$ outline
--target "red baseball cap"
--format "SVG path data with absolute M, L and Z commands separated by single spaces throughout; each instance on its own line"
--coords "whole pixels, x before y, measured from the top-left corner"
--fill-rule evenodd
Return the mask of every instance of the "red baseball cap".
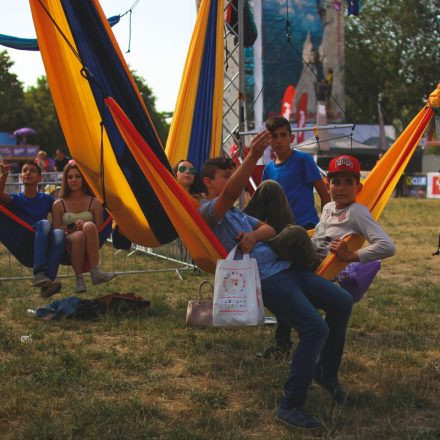
M 341 173 L 347 173 L 355 175 L 355 176 L 360 177 L 360 164 L 359 160 L 352 156 L 346 155 L 342 155 L 334 158 L 330 161 L 328 169 L 328 176 Z

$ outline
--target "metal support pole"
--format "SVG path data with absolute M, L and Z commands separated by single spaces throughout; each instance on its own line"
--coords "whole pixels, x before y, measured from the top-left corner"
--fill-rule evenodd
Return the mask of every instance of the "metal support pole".
M 224 153 L 229 156 L 231 146 L 236 143 L 240 149 L 239 132 L 245 130 L 245 99 L 244 86 L 245 88 L 243 62 L 244 64 L 243 30 L 244 0 L 239 0 L 235 2 L 231 0 L 224 0 L 225 20 L 225 32 L 224 41 L 225 53 L 224 76 L 223 120 L 223 128 L 222 145 Z M 226 19 L 228 13 L 237 16 L 237 22 L 229 23 Z

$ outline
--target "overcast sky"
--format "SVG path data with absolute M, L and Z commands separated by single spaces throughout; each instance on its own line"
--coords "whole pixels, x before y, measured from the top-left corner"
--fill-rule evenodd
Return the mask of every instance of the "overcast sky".
M 159 111 L 173 111 L 176 100 L 186 56 L 196 17 L 196 11 L 195 0 L 175 0 L 171 2 L 152 0 L 140 0 L 133 10 L 132 19 L 132 26 L 131 49 L 130 53 L 125 53 L 128 47 L 129 25 L 128 14 L 112 29 L 130 68 L 135 70 L 138 75 L 143 77 L 152 89 L 157 98 L 156 104 Z M 35 32 L 28 0 L 11 0 L 7 8 L 2 8 L 0 16 L 0 33 L 23 38 L 35 38 Z M 33 52 L 10 49 L 0 46 L 0 50 L 7 50 L 14 64 L 12 70 L 26 86 L 35 85 L 38 77 L 45 74 L 44 67 L 39 52 Z M 134 4 L 135 0 L 100 0 L 101 5 L 107 17 L 124 13 Z

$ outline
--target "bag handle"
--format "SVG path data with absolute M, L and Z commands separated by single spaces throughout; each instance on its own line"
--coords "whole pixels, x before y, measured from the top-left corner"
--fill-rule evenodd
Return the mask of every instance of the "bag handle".
M 212 283 L 208 280 L 205 280 L 201 282 L 198 289 L 198 300 L 201 301 L 202 299 L 202 289 L 204 285 L 209 285 L 211 288 L 213 293 L 214 289 L 214 287 Z
M 227 256 L 225 260 L 227 261 L 231 261 L 234 259 L 236 251 L 238 247 L 238 245 L 237 243 L 231 250 Z M 249 261 L 248 260 L 250 259 L 249 254 L 250 253 L 244 253 L 243 256 L 243 260 Z

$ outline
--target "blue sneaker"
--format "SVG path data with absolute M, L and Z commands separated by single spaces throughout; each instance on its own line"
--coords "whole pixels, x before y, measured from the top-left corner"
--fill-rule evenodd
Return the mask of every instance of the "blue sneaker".
M 290 427 L 296 428 L 309 429 L 313 429 L 322 428 L 322 424 L 314 418 L 307 414 L 302 407 L 293 407 L 289 408 L 279 407 L 277 414 L 277 419 L 281 422 Z

